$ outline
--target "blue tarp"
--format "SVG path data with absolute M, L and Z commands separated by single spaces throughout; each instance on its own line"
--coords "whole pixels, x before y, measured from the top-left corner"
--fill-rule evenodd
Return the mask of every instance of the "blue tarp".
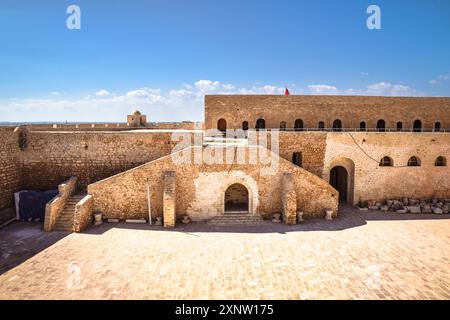
M 19 192 L 18 197 L 19 202 L 16 204 L 18 209 L 18 218 L 23 221 L 27 221 L 31 218 L 33 220 L 38 220 L 43 221 L 45 216 L 45 207 L 47 202 L 48 202 L 58 194 L 58 190 L 51 190 L 47 191 L 23 191 Z

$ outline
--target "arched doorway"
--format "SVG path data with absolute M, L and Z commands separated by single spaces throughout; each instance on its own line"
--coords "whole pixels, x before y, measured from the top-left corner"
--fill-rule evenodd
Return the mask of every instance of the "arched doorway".
M 256 128 L 257 130 L 264 129 L 265 129 L 265 120 L 261 118 L 257 120 L 256 123 Z
M 234 212 L 247 213 L 249 212 L 249 193 L 247 189 L 243 184 L 235 183 L 228 187 L 225 193 L 225 213 L 230 213 Z
M 386 128 L 385 121 L 383 119 L 379 119 L 381 120 L 378 120 L 377 125 L 377 131 L 381 132 L 385 132 L 386 131 L 385 128 Z
M 349 178 L 347 170 L 342 166 L 336 166 L 331 169 L 330 174 L 330 183 L 335 189 L 339 191 L 339 202 L 343 203 L 347 203 L 348 201 L 348 184 Z
M 296 119 L 294 125 L 295 131 L 303 131 L 304 124 L 302 119 Z
M 224 120 L 223 118 L 218 120 L 218 124 L 217 126 L 218 130 L 222 132 L 226 132 L 227 127 L 227 123 L 225 119 Z
M 342 131 L 342 121 L 339 119 L 337 119 L 333 121 L 333 123 L 332 127 L 333 131 Z
M 415 120 L 413 124 L 413 132 L 421 132 L 422 130 L 422 124 L 420 120 Z
M 249 125 L 248 121 L 244 121 L 242 124 L 242 128 L 245 132 L 246 131 L 249 129 Z

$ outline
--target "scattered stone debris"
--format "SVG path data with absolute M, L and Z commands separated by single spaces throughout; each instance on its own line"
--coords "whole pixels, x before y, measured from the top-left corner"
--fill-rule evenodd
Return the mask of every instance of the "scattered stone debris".
M 394 212 L 402 214 L 408 213 L 419 214 L 449 214 L 450 210 L 450 199 L 416 199 L 403 198 L 399 199 L 388 199 L 384 201 L 379 201 L 369 200 L 364 202 L 360 202 L 358 207 L 360 211 L 373 210 L 379 210 L 385 212 Z

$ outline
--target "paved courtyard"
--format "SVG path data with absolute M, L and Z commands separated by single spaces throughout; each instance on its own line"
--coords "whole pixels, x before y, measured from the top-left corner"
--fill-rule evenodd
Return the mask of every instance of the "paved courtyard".
M 331 222 L 323 220 L 308 220 L 302 225 L 290 226 L 271 224 L 252 227 L 214 227 L 198 222 L 169 231 L 145 225 L 107 224 L 91 228 L 82 234 L 71 234 L 60 232 L 44 233 L 39 224 L 16 222 L 0 230 L 0 299 L 281 299 L 450 299 L 450 216 L 389 214 L 378 212 L 362 212 L 346 208 L 339 218 Z

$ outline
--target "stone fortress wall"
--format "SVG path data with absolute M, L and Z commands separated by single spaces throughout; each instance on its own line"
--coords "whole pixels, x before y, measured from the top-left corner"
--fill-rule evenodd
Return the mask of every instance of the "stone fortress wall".
M 213 147 L 203 147 L 199 146 L 186 149 L 135 168 L 89 185 L 88 191 L 95 199 L 94 211 L 103 212 L 107 218 L 120 219 L 148 219 L 148 212 L 147 191 L 151 193 L 151 206 L 153 216 L 162 216 L 163 210 L 164 172 L 174 172 L 176 177 L 175 208 L 176 215 L 180 218 L 183 214 L 187 214 L 194 220 L 205 220 L 224 213 L 225 192 L 227 188 L 237 183 L 244 185 L 249 192 L 249 213 L 269 217 L 274 213 L 282 211 L 282 200 L 283 190 L 282 179 L 285 172 L 293 175 L 295 186 L 295 207 L 303 211 L 306 217 L 321 216 L 325 214 L 324 207 L 337 213 L 338 198 L 336 190 L 320 178 L 284 159 L 279 159 L 277 154 L 268 154 L 278 163 L 273 172 L 261 170 L 264 166 L 265 160 L 254 164 L 249 159 L 249 154 L 260 147 L 236 147 L 231 153 L 245 154 L 245 162 L 229 164 L 225 163 L 226 151 L 219 146 Z M 195 151 L 199 154 L 219 152 L 223 161 L 213 164 L 179 163 L 173 162 L 181 151 L 185 154 L 189 153 L 191 158 L 195 158 Z
M 20 151 L 18 143 L 18 138 L 16 133 L 14 133 L 14 127 L 0 127 L 0 210 L 13 206 L 13 193 L 19 190 L 21 186 L 20 175 L 20 167 L 16 160 L 16 158 Z
M 450 130 L 450 98 L 408 97 L 339 96 L 321 96 L 309 95 L 305 96 L 261 95 L 206 95 L 205 100 L 205 129 L 217 129 L 219 119 L 225 119 L 228 129 L 241 129 L 244 121 L 248 122 L 250 128 L 255 128 L 257 119 L 264 119 L 266 128 L 280 128 L 280 122 L 286 122 L 286 128 L 294 128 L 296 119 L 302 119 L 304 128 L 319 128 L 319 122 L 324 122 L 324 128 L 332 128 L 335 120 L 341 120 L 343 128 L 359 128 L 361 122 L 365 122 L 367 128 L 376 128 L 379 120 L 384 119 L 386 128 L 396 129 L 398 122 L 402 122 L 402 129 L 412 131 L 414 121 L 420 120 L 423 129 L 433 130 L 437 121 L 440 123 L 442 129 Z
M 242 121 L 248 121 L 252 129 L 258 118 L 264 117 L 267 128 L 279 128 L 279 121 L 288 121 L 287 127 L 293 127 L 297 117 L 304 121 L 304 128 L 317 126 L 317 121 L 324 121 L 328 128 L 336 118 L 341 119 L 344 128 L 359 127 L 359 121 L 366 121 L 368 128 L 375 127 L 379 119 L 385 119 L 387 129 L 402 120 L 404 130 L 411 131 L 411 124 L 419 118 L 423 128 L 432 128 L 438 120 L 441 124 L 441 132 L 367 132 L 347 131 L 341 132 L 319 131 L 279 131 L 279 156 L 291 163 L 287 171 L 291 172 L 295 153 L 300 153 L 300 167 L 329 183 L 331 170 L 337 166 L 344 167 L 348 173 L 348 202 L 355 204 L 359 201 L 406 197 L 423 198 L 450 198 L 450 173 L 448 165 L 439 167 L 434 165 L 436 158 L 442 156 L 450 161 L 450 134 L 444 131 L 450 129 L 450 98 L 417 98 L 290 96 L 205 96 L 205 129 L 217 129 L 217 121 L 221 118 L 226 119 L 228 128 L 242 128 Z M 172 133 L 178 131 L 192 137 L 194 131 L 183 128 L 194 128 L 194 123 L 148 124 L 138 128 L 131 128 L 126 125 L 113 128 L 98 125 L 74 128 L 69 125 L 59 125 L 55 127 L 47 125 L 27 126 L 27 143 L 23 150 L 19 147 L 19 134 L 11 127 L 0 127 L 0 209 L 13 206 L 13 193 L 21 189 L 51 189 L 71 176 L 78 176 L 79 188 L 83 189 L 88 185 L 149 162 L 158 168 L 153 162 L 173 152 L 176 141 L 171 141 Z M 192 195 L 188 189 L 199 176 L 205 178 L 204 185 L 212 182 L 204 177 L 216 176 L 214 182 L 226 182 L 227 168 L 196 169 L 186 166 L 186 174 L 192 178 L 187 185 L 177 185 L 177 194 Z M 260 195 L 261 211 L 270 212 L 280 205 L 275 203 L 267 204 L 273 191 Z M 393 160 L 393 167 L 380 167 L 379 162 L 385 155 Z M 407 167 L 408 159 L 414 155 L 420 160 L 420 167 Z M 126 188 L 133 190 L 137 186 L 131 182 L 143 179 L 129 174 L 127 180 L 129 184 Z M 190 212 L 181 197 L 177 202 L 181 212 Z M 167 170 L 176 171 L 177 178 L 183 181 L 182 171 L 167 165 Z M 135 205 L 139 207 L 134 214 L 143 210 L 143 200 L 138 197 Z M 253 175 L 250 168 L 240 168 L 248 175 Z M 296 181 L 296 188 L 303 188 L 301 179 Z M 201 202 L 190 202 L 193 208 Z M 159 200 L 154 200 L 157 207 Z

